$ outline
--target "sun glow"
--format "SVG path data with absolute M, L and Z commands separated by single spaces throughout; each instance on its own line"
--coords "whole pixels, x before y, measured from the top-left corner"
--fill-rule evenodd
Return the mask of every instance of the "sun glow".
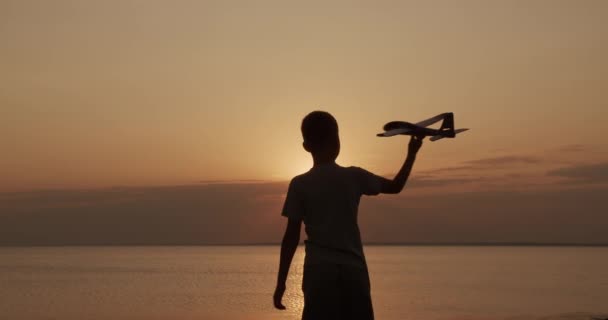
M 310 170 L 313 164 L 310 156 L 304 155 L 299 155 L 298 157 L 294 157 L 290 162 L 285 163 L 285 168 L 284 173 L 282 176 L 283 179 L 290 179 L 296 176 L 304 173 Z

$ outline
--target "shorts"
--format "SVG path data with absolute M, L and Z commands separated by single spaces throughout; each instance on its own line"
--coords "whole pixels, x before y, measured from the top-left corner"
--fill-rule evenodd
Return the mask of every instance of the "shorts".
M 366 269 L 345 265 L 329 264 L 313 264 L 304 266 L 302 288 L 304 295 L 304 306 L 302 320 L 338 320 L 342 319 L 357 320 L 374 320 L 371 298 L 369 276 Z

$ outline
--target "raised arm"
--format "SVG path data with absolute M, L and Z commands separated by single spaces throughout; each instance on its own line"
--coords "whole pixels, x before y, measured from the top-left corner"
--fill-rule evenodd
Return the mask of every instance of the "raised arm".
M 400 193 L 403 189 L 408 179 L 415 161 L 417 153 L 422 145 L 423 137 L 412 136 L 409 143 L 407 156 L 400 170 L 394 178 L 393 180 L 386 179 L 382 180 L 381 193 L 394 194 Z
M 277 280 L 277 285 L 273 297 L 274 307 L 280 310 L 284 310 L 285 306 L 282 304 L 282 300 L 286 287 L 286 280 L 292 260 L 300 240 L 300 233 L 302 221 L 301 219 L 289 218 L 286 228 L 281 247 L 279 268 Z

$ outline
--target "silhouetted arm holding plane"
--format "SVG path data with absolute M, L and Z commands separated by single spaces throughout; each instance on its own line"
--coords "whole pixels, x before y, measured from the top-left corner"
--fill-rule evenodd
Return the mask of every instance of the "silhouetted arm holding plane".
M 424 136 L 411 136 L 411 138 L 408 147 L 408 154 L 400 170 L 397 174 L 393 180 L 385 179 L 382 180 L 381 193 L 391 194 L 395 194 L 400 193 L 403 189 L 408 179 L 410 174 L 418 152 L 423 143 Z
M 277 280 L 277 285 L 273 297 L 274 307 L 282 311 L 285 307 L 281 301 L 286 288 L 286 281 L 291 263 L 296 250 L 299 243 L 302 220 L 295 218 L 289 218 L 284 236 L 282 242 L 280 256 L 279 270 Z

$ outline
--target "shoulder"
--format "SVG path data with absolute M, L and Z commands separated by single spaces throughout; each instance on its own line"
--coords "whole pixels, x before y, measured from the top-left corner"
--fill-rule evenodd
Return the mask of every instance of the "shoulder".
M 384 178 L 365 169 L 360 167 L 353 166 L 348 168 L 351 170 L 351 175 L 355 177 L 358 181 L 362 181 L 366 183 L 367 183 L 371 182 L 376 183 L 380 181 Z
M 307 172 L 305 173 L 303 173 L 292 178 L 289 183 L 290 187 L 295 187 L 303 184 L 308 179 L 309 173 Z
M 351 166 L 344 169 L 346 169 L 350 173 L 356 175 L 363 175 L 369 173 L 371 173 L 365 169 L 362 168 L 357 166 Z
M 363 168 L 356 166 L 351 166 L 346 168 L 345 168 L 349 177 L 360 183 L 368 180 L 375 175 L 369 171 Z
M 300 174 L 293 177 L 290 182 L 293 183 L 298 183 L 303 181 L 307 179 L 307 178 L 310 174 L 310 172 L 306 172 L 301 174 Z
M 357 183 L 360 189 L 361 194 L 366 195 L 376 195 L 382 192 L 383 178 L 371 172 L 359 167 L 350 167 L 353 173 L 354 179 Z

